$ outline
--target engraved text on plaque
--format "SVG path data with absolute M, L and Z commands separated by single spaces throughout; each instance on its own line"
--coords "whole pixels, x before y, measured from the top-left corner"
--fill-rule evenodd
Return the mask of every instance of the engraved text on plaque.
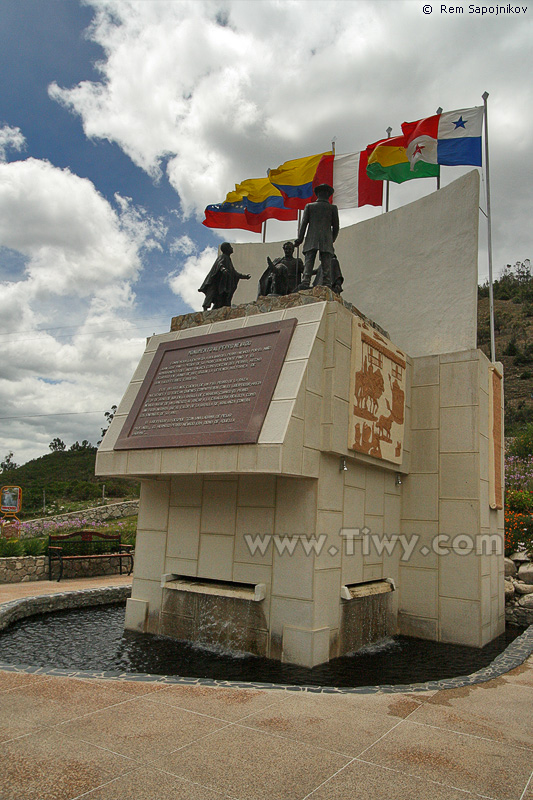
M 224 444 L 252 443 L 257 441 L 296 323 L 294 319 L 163 343 L 159 347 L 114 449 L 129 449 Z

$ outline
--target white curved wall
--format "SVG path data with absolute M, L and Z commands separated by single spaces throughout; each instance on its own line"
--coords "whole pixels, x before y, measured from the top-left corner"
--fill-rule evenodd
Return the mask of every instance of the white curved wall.
M 386 214 L 342 229 L 337 240 L 336 249 L 345 279 L 343 297 L 388 331 L 393 342 L 412 356 L 420 356 L 476 348 L 477 310 L 479 173 L 474 170 L 440 190 Z M 252 274 L 251 281 L 241 281 L 233 303 L 249 302 L 256 299 L 258 279 L 265 268 L 267 255 L 272 258 L 282 255 L 282 242 L 234 244 L 233 262 L 238 271 Z

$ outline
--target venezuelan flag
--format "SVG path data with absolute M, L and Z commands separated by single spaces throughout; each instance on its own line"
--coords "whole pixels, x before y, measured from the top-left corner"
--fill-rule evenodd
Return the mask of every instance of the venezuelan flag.
M 283 196 L 270 182 L 268 178 L 258 178 L 248 179 L 235 186 L 235 190 L 227 194 L 225 201 L 221 204 L 209 205 L 205 210 L 205 217 L 203 224 L 207 227 L 215 228 L 242 229 L 260 233 L 264 222 L 268 219 L 275 219 L 285 221 L 297 220 L 297 210 L 285 207 Z
M 236 185 L 235 190 L 237 194 L 241 196 L 246 206 L 248 218 L 252 221 L 263 222 L 269 219 L 275 219 L 283 221 L 293 221 L 297 219 L 297 210 L 286 207 L 281 192 L 272 184 L 268 178 L 256 178 L 246 180 Z
M 374 180 L 387 180 L 397 183 L 401 183 L 415 178 L 434 177 L 439 177 L 439 165 L 418 161 L 412 170 L 407 154 L 405 136 L 398 136 L 378 141 L 366 147 L 368 162 L 366 172 L 368 177 Z
M 284 200 L 286 208 L 302 209 L 315 198 L 313 188 L 316 184 L 315 177 L 323 157 L 333 155 L 331 151 L 318 154 L 285 162 L 276 169 L 270 170 L 268 176 L 269 181 L 279 190 Z
M 202 224 L 211 228 L 236 229 L 243 229 L 258 233 L 261 233 L 262 227 L 262 222 L 247 214 L 247 205 L 244 197 L 236 191 L 228 192 L 224 203 L 208 205 L 205 210 L 205 218 Z

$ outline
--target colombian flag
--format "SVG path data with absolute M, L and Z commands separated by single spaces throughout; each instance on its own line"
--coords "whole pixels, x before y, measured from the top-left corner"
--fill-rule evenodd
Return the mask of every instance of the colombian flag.
M 322 181 L 315 182 L 315 175 L 322 159 L 327 156 L 333 157 L 332 151 L 284 162 L 279 168 L 268 171 L 268 180 L 279 190 L 285 202 L 286 208 L 303 209 L 307 204 L 315 199 L 313 187 Z
M 397 183 L 401 183 L 408 180 L 427 177 L 439 177 L 440 167 L 435 164 L 429 164 L 422 161 L 417 161 L 412 169 L 407 155 L 405 138 L 403 135 L 377 141 L 367 146 L 366 150 L 368 161 L 366 170 L 367 176 L 373 180 L 387 180 Z
M 269 179 L 282 193 L 287 207 L 303 209 L 310 202 L 315 200 L 314 188 L 323 182 L 333 186 L 334 194 L 331 201 L 341 209 L 359 207 L 365 205 L 381 206 L 382 202 L 382 184 L 369 179 L 366 172 L 367 160 L 367 152 L 335 155 L 331 151 L 320 154 L 286 162 L 276 169 L 269 172 Z

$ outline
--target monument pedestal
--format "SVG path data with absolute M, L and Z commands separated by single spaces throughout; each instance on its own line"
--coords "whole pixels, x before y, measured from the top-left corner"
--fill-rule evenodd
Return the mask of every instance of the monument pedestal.
M 411 359 L 388 339 L 387 334 L 325 288 L 173 319 L 171 332 L 152 337 L 97 454 L 97 475 L 135 476 L 142 480 L 132 596 L 127 605 L 126 628 L 239 649 L 310 667 L 397 631 L 432 639 L 481 646 L 503 631 L 503 511 L 496 508 L 501 492 L 502 449 L 493 425 L 498 412 L 501 432 L 501 386 L 484 355 L 476 350 Z

